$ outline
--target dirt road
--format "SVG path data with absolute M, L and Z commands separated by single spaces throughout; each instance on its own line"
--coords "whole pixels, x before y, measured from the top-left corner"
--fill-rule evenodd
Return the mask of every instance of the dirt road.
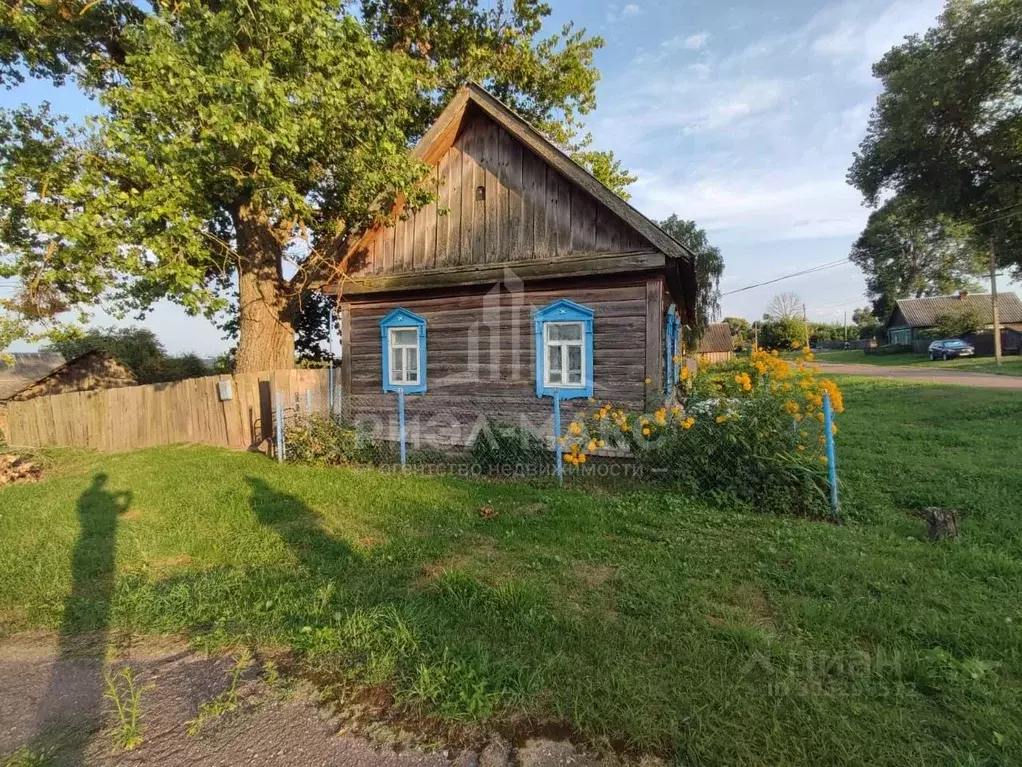
M 831 373 L 897 379 L 914 382 L 1015 390 L 1022 390 L 1022 376 L 1012 376 L 949 370 L 945 371 L 939 369 L 873 365 L 863 364 L 817 363 L 822 371 Z
M 273 680 L 255 664 L 239 678 L 234 711 L 207 714 L 199 731 L 189 735 L 189 723 L 195 721 L 205 704 L 223 700 L 231 685 L 232 659 L 195 654 L 179 641 L 121 650 L 113 661 L 100 656 L 70 652 L 52 636 L 20 635 L 0 642 L 0 764 L 105 767 L 112 765 L 154 765 L 176 767 L 247 767 L 251 765 L 281 767 L 509 767 L 606 766 L 619 764 L 616 758 L 598 759 L 579 754 L 569 742 L 530 740 L 518 745 L 505 743 L 496 735 L 481 749 L 427 751 L 415 746 L 410 734 L 382 729 L 372 738 L 344 734 L 345 720 L 317 703 L 314 689 Z M 128 666 L 141 693 L 139 709 L 144 728 L 142 744 L 129 752 L 115 744 L 119 721 L 106 690 L 107 678 Z

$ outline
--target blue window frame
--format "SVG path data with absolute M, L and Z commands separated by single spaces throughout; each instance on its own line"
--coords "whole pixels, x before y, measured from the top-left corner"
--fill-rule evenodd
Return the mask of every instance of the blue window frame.
M 672 394 L 677 375 L 677 367 L 674 360 L 678 353 L 678 333 L 679 325 L 675 305 L 671 304 L 666 315 L 665 340 L 665 351 L 666 391 L 668 396 Z
M 380 322 L 380 327 L 382 350 L 382 383 L 384 392 L 424 393 L 426 389 L 426 322 L 424 318 L 404 308 L 397 308 L 388 313 Z
M 557 393 L 561 399 L 593 396 L 593 310 L 562 298 L 533 313 L 536 368 L 536 397 L 553 396 Z

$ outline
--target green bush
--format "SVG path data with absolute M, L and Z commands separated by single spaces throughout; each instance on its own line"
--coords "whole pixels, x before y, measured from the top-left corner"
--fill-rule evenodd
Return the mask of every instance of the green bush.
M 648 413 L 632 413 L 607 402 L 590 415 L 581 412 L 569 425 L 563 440 L 566 464 L 580 466 L 606 446 L 628 449 L 644 477 L 683 487 L 695 494 L 748 505 L 759 511 L 823 517 L 829 511 L 829 483 L 824 431 L 823 396 L 829 396 L 835 414 L 843 411 L 842 393 L 834 382 L 819 376 L 810 351 L 789 363 L 774 352 L 755 350 L 747 357 L 738 357 L 722 365 L 702 365 L 694 380 L 682 367 L 678 389 L 680 402 Z
M 534 472 L 553 465 L 553 454 L 536 434 L 519 426 L 488 421 L 475 437 L 469 451 L 472 461 L 485 473 L 513 471 L 520 473 Z
M 290 462 L 320 465 L 339 465 L 359 463 L 377 463 L 384 452 L 381 445 L 368 437 L 364 430 L 354 425 L 339 423 L 328 417 L 313 415 L 306 420 L 290 424 L 285 427 L 286 460 Z

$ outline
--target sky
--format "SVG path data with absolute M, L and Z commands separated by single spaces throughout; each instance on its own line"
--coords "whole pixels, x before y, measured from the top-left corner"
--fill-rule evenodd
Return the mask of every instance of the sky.
M 594 62 L 603 75 L 597 90 L 598 107 L 586 119 L 597 149 L 611 150 L 639 179 L 630 189 L 633 205 L 651 218 L 662 219 L 674 213 L 706 229 L 711 242 L 722 250 L 726 266 L 721 286 L 723 293 L 845 258 L 870 212 L 844 178 L 880 87 L 871 74 L 871 64 L 910 33 L 922 33 L 935 22 L 943 0 L 770 0 L 644 0 L 608 2 L 597 0 L 548 0 L 553 9 L 549 32 L 569 20 L 606 39 Z M 792 290 L 803 296 L 811 320 L 839 322 L 867 303 L 862 273 L 850 262 L 812 274 L 723 297 L 721 315 L 759 318 L 775 292 Z M 172 353 L 218 354 L 230 345 L 212 325 L 169 304 L 160 306 L 142 323 L 152 328 Z M 56 110 L 78 117 L 96 107 L 75 91 L 34 83 L 0 94 L 0 107 L 49 99 Z M 94 324 L 111 324 L 109 317 L 97 316 Z

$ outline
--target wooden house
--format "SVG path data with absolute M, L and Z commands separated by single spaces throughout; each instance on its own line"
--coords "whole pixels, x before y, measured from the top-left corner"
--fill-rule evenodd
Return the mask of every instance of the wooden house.
M 712 364 L 726 362 L 733 358 L 733 340 L 731 335 L 730 328 L 726 322 L 709 324 L 700 337 L 698 353 L 700 360 Z
M 423 442 L 439 444 L 467 444 L 483 420 L 538 423 L 549 417 L 553 396 L 577 405 L 592 397 L 636 408 L 664 399 L 678 353 L 682 326 L 691 324 L 696 291 L 693 254 L 568 157 L 547 138 L 481 87 L 469 84 L 459 92 L 415 148 L 415 155 L 431 166 L 438 201 L 400 217 L 395 225 L 372 229 L 350 247 L 340 267 L 344 278 L 323 288 L 340 299 L 343 352 L 340 372 L 346 417 L 392 423 L 397 391 L 404 393 L 406 413 Z
M 952 315 L 966 310 L 975 312 L 987 329 L 992 328 L 992 298 L 990 294 L 976 294 L 963 291 L 953 295 L 898 299 L 886 325 L 888 343 L 907 345 L 917 341 L 933 338 L 935 327 L 942 315 Z M 1004 292 L 997 295 L 1000 322 L 1007 326 L 1022 323 L 1022 303 L 1016 293 Z

